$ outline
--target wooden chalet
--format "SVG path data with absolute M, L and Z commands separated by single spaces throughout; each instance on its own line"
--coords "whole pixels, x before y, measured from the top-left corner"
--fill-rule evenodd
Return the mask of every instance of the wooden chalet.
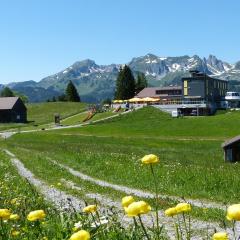
M 23 123 L 27 121 L 27 109 L 25 105 L 22 100 L 18 97 L 0 97 L 0 122 L 5 123 L 15 122 L 16 123 Z

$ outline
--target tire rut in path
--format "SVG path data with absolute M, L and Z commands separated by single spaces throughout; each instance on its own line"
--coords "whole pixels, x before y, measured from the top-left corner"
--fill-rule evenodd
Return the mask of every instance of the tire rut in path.
M 18 159 L 17 159 L 15 155 L 9 151 L 5 149 L 4 152 L 9 156 L 10 156 L 12 164 L 15 166 L 20 176 L 24 177 L 26 179 L 41 192 L 45 199 L 53 203 L 58 209 L 63 210 L 70 209 L 74 208 L 74 209 L 78 210 L 82 209 L 83 206 L 85 206 L 84 202 L 77 198 L 71 195 L 65 193 L 55 188 L 51 187 L 50 187 L 42 181 L 36 178 L 33 173 L 26 168 L 22 162 Z
M 51 160 L 53 163 L 66 170 L 72 174 L 72 175 L 80 178 L 83 180 L 88 181 L 95 184 L 103 187 L 107 187 L 124 193 L 130 195 L 132 194 L 139 197 L 148 198 L 153 198 L 156 196 L 152 193 L 148 192 L 137 189 L 132 188 L 121 185 L 113 184 L 102 180 L 96 179 L 88 175 L 84 174 L 79 171 L 75 170 L 72 168 L 53 160 Z M 225 205 L 213 202 L 208 202 L 208 201 L 185 198 L 184 200 L 193 205 L 193 206 L 205 208 L 215 208 L 223 210 L 227 210 Z M 160 198 L 165 199 L 170 199 L 175 201 L 182 202 L 183 200 L 184 199 L 175 196 L 161 195 L 159 195 Z
M 108 187 L 115 190 L 123 192 L 127 194 L 131 194 L 135 195 L 139 197 L 148 198 L 154 198 L 154 194 L 131 188 L 124 186 L 113 184 L 100 180 L 91 177 L 73 169 L 63 164 L 61 164 L 53 160 L 49 159 L 51 161 L 55 164 L 68 171 L 74 176 L 78 177 L 82 179 L 103 187 Z M 229 235 L 230 239 L 233 239 L 233 232 L 232 228 L 228 228 L 224 229 L 219 226 L 219 223 L 215 222 L 210 222 L 194 219 L 191 220 L 192 229 L 196 229 L 198 231 L 206 231 L 206 228 L 212 234 L 216 231 L 226 231 Z M 226 206 L 218 203 L 211 202 L 202 202 L 194 199 L 184 199 L 189 203 L 195 206 L 207 208 L 218 208 L 226 211 Z M 170 239 L 176 239 L 173 238 L 174 234 L 174 230 L 172 227 L 174 223 L 172 218 L 166 217 L 163 211 L 159 211 L 159 215 L 166 230 Z M 120 204 L 99 194 L 88 194 L 88 197 L 94 198 L 100 202 L 103 203 L 109 202 L 108 206 L 112 205 L 116 207 Z M 240 239 L 240 224 L 238 221 L 235 226 L 235 229 L 238 233 L 235 235 Z M 161 195 L 160 197 L 167 198 L 172 198 L 173 200 L 182 201 L 182 199 L 177 197 L 165 196 Z M 149 223 L 154 216 L 144 216 L 144 221 Z M 191 240 L 204 239 L 197 235 L 193 237 L 192 236 Z
M 42 181 L 35 177 L 33 173 L 25 167 L 23 163 L 12 153 L 4 148 L 4 152 L 10 157 L 12 163 L 16 168 L 20 176 L 25 178 L 42 193 L 45 199 L 53 203 L 58 209 L 62 210 L 71 209 L 80 210 L 86 205 L 83 201 L 73 196 L 62 191 L 60 191 L 52 187 L 50 187 Z M 192 224 L 192 228 L 198 231 L 203 231 L 207 229 L 212 232 L 216 229 L 218 231 L 224 231 L 219 227 L 218 223 L 210 223 L 193 219 L 191 223 Z M 164 212 L 159 210 L 159 215 L 163 224 L 169 239 L 173 240 L 175 239 L 174 235 L 173 220 L 172 218 L 165 217 Z M 119 203 L 99 194 L 86 194 L 87 197 L 96 199 L 104 205 L 111 206 L 120 207 Z M 143 215 L 143 221 L 150 227 L 153 221 L 153 215 L 152 214 L 148 215 Z M 197 234 L 190 239 L 192 240 L 199 240 L 203 238 Z M 229 228 L 225 230 L 229 233 L 230 239 L 233 237 L 232 230 Z M 123 220 L 125 223 L 129 223 L 130 221 L 124 215 Z M 239 225 L 237 227 L 239 230 Z
M 208 230 L 208 234 L 213 234 L 215 230 L 219 231 L 223 231 L 223 229 L 218 226 L 218 223 L 210 223 L 203 221 L 192 219 L 191 222 L 191 227 L 193 230 L 191 240 L 198 240 L 203 239 L 201 235 L 202 234 L 208 235 L 207 234 L 207 228 Z M 125 214 L 124 216 L 123 212 L 122 207 L 120 202 L 117 202 L 110 198 L 105 196 L 98 193 L 87 193 L 86 196 L 87 197 L 95 200 L 105 207 L 113 207 L 119 210 L 120 211 L 118 214 L 120 220 L 121 218 L 124 225 L 133 223 L 131 218 L 130 220 Z M 160 218 L 160 222 L 164 227 L 164 232 L 168 237 L 168 238 L 172 240 L 176 239 L 175 236 L 175 230 L 174 225 L 175 223 L 173 218 L 166 217 L 163 211 L 160 210 L 158 213 Z M 148 226 L 148 227 L 152 227 L 154 222 L 155 214 L 156 213 L 152 212 L 145 215 L 142 216 L 142 217 L 144 224 Z M 75 185 L 73 182 L 67 181 L 66 182 L 65 178 L 63 182 L 67 183 L 67 187 L 77 189 L 81 189 L 80 187 Z M 229 234 L 231 235 L 231 229 L 228 229 Z

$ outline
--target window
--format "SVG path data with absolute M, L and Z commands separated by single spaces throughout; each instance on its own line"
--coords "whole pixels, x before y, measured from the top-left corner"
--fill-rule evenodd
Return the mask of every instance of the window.
M 184 80 L 184 96 L 187 96 L 188 94 L 188 81 L 186 80 Z
M 209 93 L 208 84 L 208 80 L 206 80 L 206 95 L 210 94 Z
M 186 80 L 184 80 L 184 88 L 187 87 L 188 87 L 188 81 Z

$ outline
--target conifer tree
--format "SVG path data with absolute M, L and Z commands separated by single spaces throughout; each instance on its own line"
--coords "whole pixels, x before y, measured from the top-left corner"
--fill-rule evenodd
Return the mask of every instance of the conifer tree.
M 69 81 L 69 82 L 66 89 L 66 100 L 72 102 L 80 102 L 80 97 L 78 93 L 76 88 L 72 82 L 73 81 Z
M 1 97 L 14 97 L 15 96 L 13 91 L 8 87 L 5 87 L 1 92 Z
M 116 84 L 115 99 L 128 99 L 134 97 L 135 93 L 135 80 L 131 70 L 126 64 L 122 69 L 121 67 L 117 78 Z
M 138 73 L 137 78 L 136 87 L 136 91 L 137 93 L 144 89 L 148 85 L 146 77 L 144 73 Z
M 121 99 L 122 95 L 123 95 L 122 90 L 123 92 L 122 80 L 123 76 L 122 78 L 123 70 L 121 66 L 120 67 L 118 75 L 116 82 L 115 94 L 114 98 L 115 96 L 115 99 Z

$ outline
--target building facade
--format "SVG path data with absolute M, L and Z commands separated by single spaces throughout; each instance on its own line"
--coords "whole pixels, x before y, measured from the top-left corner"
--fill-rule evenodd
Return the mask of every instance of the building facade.
M 161 99 L 159 100 L 181 100 L 182 98 L 182 87 L 180 86 L 170 86 L 168 87 L 149 87 L 145 88 L 136 95 L 136 97 L 143 98 L 148 97 Z
M 196 100 L 196 99 L 200 101 L 202 100 L 207 102 L 211 107 L 217 109 L 217 108 L 221 108 L 221 102 L 225 102 L 225 96 L 228 89 L 228 83 L 227 81 L 209 77 L 209 76 L 204 73 L 201 73 L 197 71 L 191 71 L 191 77 L 186 78 L 182 78 L 183 98 L 187 100 L 187 99 L 192 100 Z

